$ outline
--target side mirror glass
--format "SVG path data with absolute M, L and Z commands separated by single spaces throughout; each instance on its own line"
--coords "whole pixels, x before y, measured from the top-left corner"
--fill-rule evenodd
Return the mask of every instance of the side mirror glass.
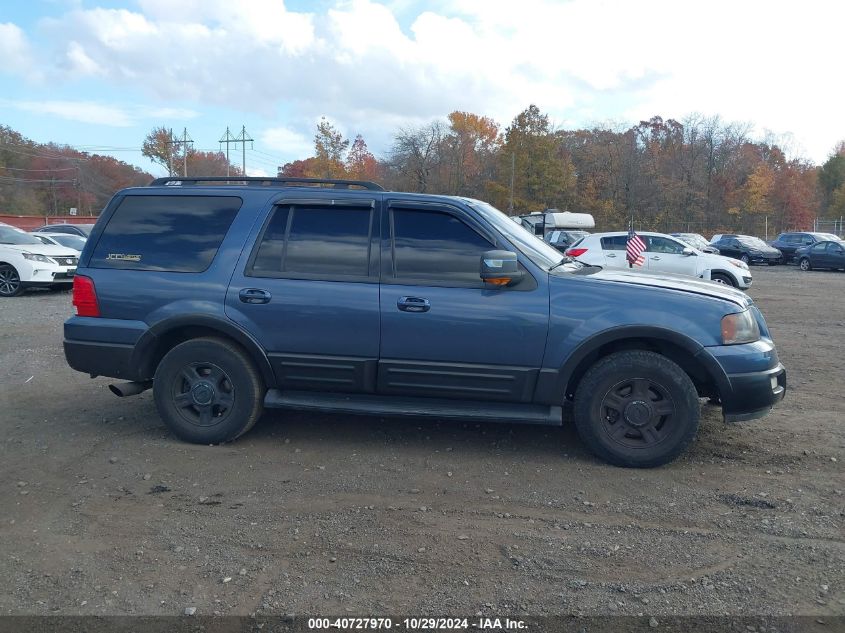
M 486 251 L 481 257 L 480 266 L 480 277 L 487 284 L 504 287 L 515 283 L 522 279 L 523 273 L 519 270 L 517 257 L 516 253 L 510 251 L 496 250 Z

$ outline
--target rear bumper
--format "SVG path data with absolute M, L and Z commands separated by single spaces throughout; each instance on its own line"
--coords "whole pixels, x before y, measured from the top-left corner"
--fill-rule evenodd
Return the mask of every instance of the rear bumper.
M 131 380 L 139 379 L 131 369 L 130 361 L 135 347 L 131 345 L 84 341 L 75 341 L 64 339 L 64 350 L 66 359 L 71 368 L 95 376 L 106 376 Z
M 67 362 L 75 370 L 93 375 L 113 377 L 129 380 L 140 380 L 144 378 L 138 375 L 138 364 L 135 360 L 136 345 L 147 329 L 146 324 L 140 321 L 131 321 L 73 316 L 64 323 L 64 351 Z

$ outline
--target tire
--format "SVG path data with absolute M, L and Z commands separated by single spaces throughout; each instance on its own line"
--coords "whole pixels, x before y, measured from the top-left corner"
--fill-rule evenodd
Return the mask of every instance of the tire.
M 711 276 L 711 281 L 722 284 L 732 287 L 737 287 L 733 279 L 728 275 L 724 273 L 713 273 Z
M 0 297 L 12 297 L 20 295 L 24 289 L 18 271 L 12 265 L 4 264 L 0 266 Z
M 809 258 L 804 257 L 799 260 L 798 264 L 799 268 L 803 271 L 808 271 L 813 270 Z
M 697 433 L 700 415 L 700 405 L 696 388 L 689 377 L 676 363 L 657 353 L 645 351 L 625 351 L 612 354 L 602 359 L 589 369 L 581 381 L 574 399 L 574 419 L 580 438 L 596 456 L 612 464 L 625 467 L 646 468 L 659 466 L 671 462 L 686 449 Z
M 747 254 L 743 254 L 740 259 L 742 262 L 748 265 L 750 263 L 750 259 Z
M 231 441 L 247 432 L 257 421 L 262 413 L 265 388 L 253 363 L 241 348 L 226 340 L 215 338 L 198 338 L 178 344 L 164 356 L 156 369 L 153 385 L 154 398 L 158 412 L 170 431 L 184 441 L 203 444 L 215 444 Z

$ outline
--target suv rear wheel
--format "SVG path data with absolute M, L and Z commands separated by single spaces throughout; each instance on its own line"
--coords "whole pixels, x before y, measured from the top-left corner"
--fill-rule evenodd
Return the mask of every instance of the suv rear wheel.
M 697 391 L 689 377 L 677 364 L 660 354 L 644 351 L 625 351 L 612 354 L 600 360 L 584 376 L 575 395 L 574 408 L 575 423 L 581 438 L 593 453 L 612 464 L 629 467 L 654 467 L 670 462 L 683 452 L 693 439 L 698 429 L 700 410 Z
M 187 341 L 176 346 L 165 355 L 156 369 L 153 386 L 154 398 L 158 411 L 168 428 L 180 439 L 193 443 L 214 444 L 233 440 L 248 431 L 260 417 L 263 409 L 264 386 L 252 362 L 239 347 L 223 339 L 201 338 Z

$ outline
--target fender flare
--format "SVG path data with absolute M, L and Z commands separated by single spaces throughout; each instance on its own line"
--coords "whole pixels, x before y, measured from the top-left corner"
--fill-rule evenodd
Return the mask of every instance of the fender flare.
M 266 353 L 260 344 L 247 332 L 229 320 L 216 316 L 205 314 L 194 314 L 168 318 L 153 325 L 139 338 L 132 353 L 130 366 L 138 367 L 143 378 L 151 378 L 156 370 L 152 363 L 157 345 L 161 339 L 171 332 L 184 327 L 199 327 L 216 331 L 223 336 L 232 339 L 244 348 L 257 367 L 268 388 L 275 386 L 275 376 Z
M 560 404 L 561 399 L 567 399 L 570 384 L 580 364 L 603 346 L 610 343 L 632 339 L 648 339 L 665 341 L 688 352 L 690 356 L 702 365 L 721 393 L 726 389 L 730 392 L 730 383 L 724 370 L 721 366 L 702 344 L 676 331 L 656 326 L 635 325 L 614 327 L 595 333 L 583 342 L 568 356 L 559 369 L 543 369 L 538 378 L 536 397 L 537 402 Z

